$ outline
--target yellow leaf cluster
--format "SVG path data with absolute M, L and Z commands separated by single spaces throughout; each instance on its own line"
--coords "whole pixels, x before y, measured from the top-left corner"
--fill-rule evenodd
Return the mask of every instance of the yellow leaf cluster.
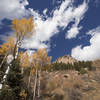
M 20 66 L 24 68 L 30 67 L 30 61 L 29 60 L 30 58 L 27 52 L 23 53 L 21 53 L 20 56 Z
M 39 66 L 43 66 L 49 64 L 50 64 L 51 60 L 51 57 L 48 56 L 48 53 L 46 49 L 44 48 L 40 48 L 42 49 L 38 49 L 35 53 L 34 52 L 32 57 L 33 59 L 32 60 L 34 65 Z
M 1 45 L 0 46 L 0 53 L 3 54 L 9 53 L 13 52 L 15 46 L 15 42 L 13 38 L 14 37 L 9 37 L 8 40 L 8 42 L 6 42 Z
M 35 73 L 36 72 L 35 68 L 32 68 L 30 72 L 30 74 L 32 77 Z
M 18 53 L 18 55 L 17 59 L 20 60 L 21 60 L 21 58 L 24 53 L 23 51 L 22 51 Z
M 24 52 L 19 53 L 20 62 L 20 66 L 25 69 L 25 68 L 30 67 L 31 67 L 30 74 L 30 75 L 34 75 L 36 71 L 36 68 L 41 69 L 42 65 L 44 67 L 46 67 L 44 66 L 49 67 L 49 66 L 51 62 L 51 58 L 53 57 L 49 56 L 48 55 L 48 51 L 44 48 L 40 49 L 37 50 L 37 51 L 33 53 L 31 57 L 32 57 L 30 62 L 30 57 L 27 52 L 23 53 Z
M 11 28 L 15 31 L 16 31 L 15 37 L 16 35 L 16 37 L 19 41 L 23 39 L 25 35 L 26 36 L 31 36 L 33 32 L 32 32 L 34 28 L 35 27 L 34 22 L 32 17 L 28 18 L 30 19 L 22 18 L 21 20 L 15 19 L 12 21 L 12 25 Z
M 23 99 L 26 98 L 27 94 L 26 94 L 24 89 L 20 92 L 19 97 L 20 95 Z

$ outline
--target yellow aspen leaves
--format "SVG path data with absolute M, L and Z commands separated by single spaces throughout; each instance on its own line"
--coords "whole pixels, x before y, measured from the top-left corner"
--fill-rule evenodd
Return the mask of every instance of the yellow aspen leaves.
M 42 49 L 38 49 L 34 54 L 33 52 L 33 61 L 32 59 L 34 65 L 35 64 L 37 66 L 43 66 L 49 64 L 50 64 L 51 60 L 51 57 L 48 57 L 48 53 L 46 49 L 44 48 L 40 48 Z
M 49 69 L 48 68 L 51 62 L 51 58 L 53 57 L 49 56 L 48 57 L 48 52 L 44 47 L 43 49 L 39 49 L 31 55 L 31 58 L 26 51 L 25 53 L 21 52 L 20 52 L 18 57 L 20 58 L 20 66 L 24 69 L 31 67 L 29 68 L 31 68 L 30 73 L 30 75 L 34 75 L 36 71 L 36 68 L 38 68 L 38 70 L 43 68 L 41 67 L 45 67 L 45 69 Z
M 35 28 L 34 22 L 32 17 L 28 18 L 30 19 L 22 18 L 21 20 L 15 19 L 12 21 L 12 27 L 11 25 L 12 31 L 13 29 L 16 33 L 15 36 L 18 42 L 19 41 L 24 40 L 22 39 L 26 36 L 30 37 L 33 33 L 33 31 Z
M 21 67 L 25 68 L 30 67 L 30 60 L 29 56 L 27 52 L 26 52 L 22 54 L 21 53 L 20 62 Z
M 30 72 L 30 74 L 32 77 L 35 73 L 36 72 L 35 68 L 32 68 Z
M 19 96 L 23 99 L 21 100 L 25 100 L 27 95 L 27 92 L 26 94 L 24 89 L 20 92 Z
M 0 46 L 0 53 L 3 54 L 9 53 L 13 52 L 15 45 L 15 39 L 14 41 L 13 37 L 9 37 L 8 40 L 8 42 L 6 42 L 1 45 Z
M 40 49 L 39 48 L 37 52 L 38 58 L 38 59 L 40 66 L 44 66 L 45 65 L 50 64 L 51 60 L 51 57 L 48 56 L 48 51 L 44 48 Z
M 24 53 L 23 51 L 22 51 L 18 53 L 18 55 L 17 59 L 20 60 L 21 60 L 21 58 Z

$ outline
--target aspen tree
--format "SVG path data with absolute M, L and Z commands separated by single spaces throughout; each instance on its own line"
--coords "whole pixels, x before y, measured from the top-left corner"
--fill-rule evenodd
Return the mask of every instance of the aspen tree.
M 22 54 L 20 60 L 20 65 L 22 69 L 22 75 L 24 70 L 25 69 L 27 68 L 30 67 L 30 63 L 29 58 L 30 60 L 28 53 L 26 52 Z
M 41 81 L 40 83 L 41 77 L 41 67 L 45 66 L 46 65 L 50 64 L 51 60 L 51 57 L 48 57 L 48 53 L 46 49 L 44 48 L 40 48 L 42 49 L 38 49 L 34 54 L 33 52 L 33 61 L 32 59 L 33 63 L 34 67 L 35 65 L 36 73 L 35 78 L 34 91 L 33 100 L 35 100 L 36 96 L 35 98 L 36 94 L 36 92 L 37 91 L 38 99 L 40 99 L 40 95 L 41 97 L 40 92 L 40 87 Z M 38 91 L 37 89 L 36 91 L 36 86 L 38 89 Z M 38 82 L 38 83 L 37 84 L 37 82 Z
M 23 53 L 21 52 L 19 56 L 21 69 L 23 69 L 21 71 L 22 75 L 24 73 L 24 69 L 26 69 L 30 67 L 31 67 L 30 57 L 29 56 L 27 52 Z M 30 78 L 31 74 L 30 76 L 31 73 L 29 71 L 29 75 L 28 78 L 29 76 L 28 83 L 28 89 L 29 91 L 30 83 Z
M 15 19 L 12 21 L 12 25 L 11 26 L 12 30 L 16 31 L 15 32 L 15 38 L 16 42 L 15 40 L 15 45 L 13 49 L 13 53 L 12 51 L 7 57 L 9 60 L 11 57 L 11 61 L 6 63 L 8 63 L 7 73 L 5 74 L 8 74 L 10 69 L 11 63 L 18 57 L 19 49 L 20 45 L 21 47 L 22 41 L 23 41 L 25 37 L 29 37 L 27 38 L 31 37 L 34 32 L 33 32 L 35 28 L 33 27 L 35 27 L 34 22 L 32 17 L 28 18 L 30 19 L 22 18 L 21 20 Z M 4 83 L 5 81 L 5 77 L 6 79 L 5 75 L 4 78 L 2 82 Z
M 16 45 L 15 46 L 13 55 L 16 60 L 18 54 L 18 50 L 21 45 L 23 40 L 24 40 L 25 37 L 29 37 L 27 38 L 31 37 L 34 32 L 35 28 L 35 25 L 32 17 L 28 18 L 30 19 L 22 18 L 21 20 L 15 19 L 12 21 L 12 24 L 11 28 L 15 31 Z M 16 49 L 17 47 L 17 51 Z
M 6 42 L 1 45 L 0 46 L 0 54 L 3 55 L 4 55 L 4 57 L 0 65 L 0 69 L 1 68 L 8 55 L 12 52 L 13 52 L 15 44 L 15 42 L 13 38 L 14 37 L 9 37 L 8 40 L 8 42 Z

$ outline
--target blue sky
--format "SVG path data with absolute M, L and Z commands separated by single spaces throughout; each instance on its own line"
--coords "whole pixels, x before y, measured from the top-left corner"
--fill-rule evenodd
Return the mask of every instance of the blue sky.
M 31 37 L 30 39 L 26 39 L 23 41 L 23 45 L 20 47 L 29 51 L 31 50 L 35 50 L 39 48 L 47 48 L 48 51 L 50 56 L 53 56 L 53 61 L 60 56 L 65 56 L 63 55 L 69 54 L 78 60 L 92 60 L 99 59 L 100 57 L 100 8 L 100 0 L 2 0 L 0 3 L 0 41 L 1 45 L 5 40 L 6 42 L 8 37 L 13 35 L 14 33 L 9 27 L 10 23 L 11 25 L 11 21 L 15 18 L 22 19 L 20 18 L 24 17 L 28 18 L 31 14 L 34 18 L 34 20 L 37 25 L 36 28 L 36 34 Z

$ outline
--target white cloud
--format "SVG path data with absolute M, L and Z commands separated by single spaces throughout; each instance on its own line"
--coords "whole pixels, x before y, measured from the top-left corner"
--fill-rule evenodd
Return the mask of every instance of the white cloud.
M 72 26 L 68 31 L 66 34 L 66 37 L 64 38 L 68 39 L 75 38 L 79 32 L 82 27 L 78 26 L 80 22 L 83 18 L 86 11 L 87 11 L 88 7 L 85 1 L 84 2 L 84 3 L 74 10 L 73 15 L 75 17 L 75 21 L 73 22 L 75 22 Z
M 50 41 L 51 37 L 60 32 L 59 28 L 64 30 L 68 25 L 70 22 L 74 20 L 75 22 L 75 23 L 72 27 L 68 32 L 71 33 L 68 36 L 69 38 L 76 37 L 77 34 L 80 29 L 80 27 L 78 27 L 79 22 L 80 22 L 83 17 L 84 14 L 87 10 L 88 3 L 84 1 L 80 6 L 76 7 L 73 6 L 73 2 L 75 1 L 70 0 L 66 0 L 62 2 L 60 6 L 55 8 L 50 14 L 53 16 L 51 17 L 50 17 L 46 14 L 48 10 L 47 7 L 45 10 L 44 8 L 43 14 L 39 14 L 39 12 L 31 8 L 27 9 L 24 7 L 29 4 L 27 0 L 2 0 L 0 3 L 0 20 L 1 22 L 4 18 L 11 19 L 16 18 L 20 18 L 24 16 L 28 16 L 31 13 L 34 17 L 35 22 L 37 25 L 36 30 L 36 34 L 31 37 L 31 39 L 25 39 L 23 42 L 22 48 L 30 49 L 31 48 L 33 49 L 44 48 L 44 47 L 50 50 Z M 8 35 L 4 37 L 7 38 Z M 2 38 L 2 35 L 1 36 Z M 46 43 L 47 42 L 49 43 Z
M 82 45 L 76 47 L 72 49 L 72 57 L 76 58 L 78 60 L 85 60 L 83 61 L 92 60 L 100 59 L 100 45 L 99 47 L 100 43 L 100 26 L 95 29 L 91 30 L 87 33 L 85 34 L 91 35 L 90 44 L 89 46 L 86 46 L 82 48 Z
M 75 38 L 79 32 L 79 30 L 82 28 L 75 25 L 73 25 L 70 30 L 69 29 L 66 35 L 66 39 L 68 39 Z
M 49 44 L 49 45 L 44 42 L 49 41 L 49 43 L 51 38 L 51 37 L 60 32 L 59 28 L 62 28 L 64 30 L 68 25 L 71 21 L 75 20 L 75 25 L 74 25 L 76 28 L 79 22 L 82 18 L 84 13 L 86 12 L 88 3 L 84 1 L 83 4 L 82 4 L 78 7 L 77 8 L 73 6 L 73 2 L 70 0 L 66 0 L 64 1 L 63 1 L 61 5 L 58 7 L 56 7 L 56 9 L 52 11 L 51 16 L 52 14 L 52 17 L 48 17 L 48 15 L 46 15 L 46 10 L 42 11 L 45 13 L 43 15 L 41 15 L 33 9 L 30 9 L 30 10 L 34 17 L 35 21 L 35 22 L 37 25 L 36 29 L 36 33 L 33 37 L 32 35 L 32 38 L 27 40 L 28 39 L 24 40 L 24 45 L 23 43 L 22 48 L 27 48 L 25 49 L 33 48 L 37 49 L 41 47 L 50 48 L 50 42 Z M 44 15 L 45 14 L 45 17 Z
M 31 14 L 30 10 L 25 8 L 25 6 L 29 5 L 28 4 L 28 1 L 26 0 L 1 0 L 0 3 L 0 28 L 2 28 L 4 24 L 3 25 L 2 20 L 6 19 L 11 20 L 15 18 L 18 18 L 19 19 L 23 17 L 27 17 Z M 10 32 L 3 34 L 4 33 L 0 33 L 0 39 L 3 41 L 7 41 L 9 36 L 13 36 L 14 32 Z
M 26 0 L 1 0 L 0 3 L 0 21 L 1 21 L 6 18 L 7 19 L 13 20 L 11 19 L 16 18 L 22 18 L 20 17 L 27 16 L 29 14 L 29 10 L 26 9 L 25 6 L 28 5 L 28 1 Z
M 87 33 L 86 34 L 93 36 L 98 33 L 100 33 L 100 26 L 99 26 L 96 28 L 91 30 Z

